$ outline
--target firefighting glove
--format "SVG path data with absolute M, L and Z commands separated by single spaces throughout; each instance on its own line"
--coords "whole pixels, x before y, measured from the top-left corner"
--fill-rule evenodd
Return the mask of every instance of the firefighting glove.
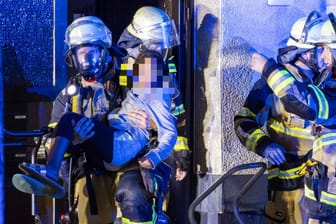
M 280 145 L 276 143 L 271 143 L 265 148 L 263 152 L 263 156 L 273 165 L 279 165 L 285 162 L 286 160 L 284 151 L 285 152 L 284 148 Z
M 177 163 L 177 167 L 182 169 L 183 171 L 187 171 L 189 170 L 191 153 L 189 150 L 182 150 L 180 151 L 174 151 L 174 157 Z

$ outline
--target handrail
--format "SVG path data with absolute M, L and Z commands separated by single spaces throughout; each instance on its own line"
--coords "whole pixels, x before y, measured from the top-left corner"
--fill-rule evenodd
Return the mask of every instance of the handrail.
M 45 135 L 47 132 L 48 134 L 48 128 L 44 127 L 39 130 L 29 131 L 10 131 L 6 129 L 4 129 L 4 134 L 9 136 L 12 137 L 39 137 Z
M 39 130 L 23 131 L 10 131 L 6 129 L 4 129 L 4 135 L 15 138 L 16 137 L 26 138 L 33 137 L 38 137 L 38 141 L 33 144 L 29 144 L 21 142 L 16 142 L 4 143 L 5 148 L 6 147 L 16 147 L 20 146 L 33 147 L 32 151 L 31 152 L 31 163 L 34 164 L 36 163 L 37 154 L 40 147 L 42 143 L 43 137 L 51 131 L 46 127 L 43 127 Z M 31 209 L 32 215 L 35 219 L 34 223 L 41 223 L 40 218 L 38 212 L 37 198 L 33 193 L 31 196 Z M 53 197 L 53 224 L 55 223 L 55 200 Z
M 190 223 L 192 224 L 196 224 L 196 222 L 194 216 L 194 211 L 197 205 L 199 204 L 223 182 L 227 177 L 240 170 L 247 169 L 256 168 L 261 167 L 256 174 L 254 174 L 242 188 L 239 193 L 234 199 L 233 201 L 234 213 L 240 224 L 241 224 L 245 223 L 243 222 L 238 208 L 240 199 L 250 188 L 265 171 L 267 166 L 264 162 L 258 162 L 254 163 L 242 164 L 232 168 L 224 174 L 219 178 L 211 185 L 190 204 L 188 211 L 188 218 Z
M 234 213 L 236 217 L 240 224 L 244 224 L 244 223 L 240 214 L 239 209 L 239 203 L 241 198 L 252 186 L 257 180 L 257 179 L 263 175 L 267 167 L 267 166 L 265 163 L 261 162 L 260 163 L 244 164 L 246 165 L 250 165 L 249 169 L 250 168 L 254 168 L 261 167 L 256 174 L 251 177 L 248 181 L 241 189 L 237 195 L 233 200 L 233 205 Z

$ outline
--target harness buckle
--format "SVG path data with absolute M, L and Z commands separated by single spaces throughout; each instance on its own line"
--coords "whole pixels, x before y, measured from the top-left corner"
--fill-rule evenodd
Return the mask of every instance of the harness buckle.
M 312 130 L 312 135 L 316 137 L 320 137 L 321 131 L 322 131 L 322 127 L 320 125 L 314 124 L 313 123 Z
M 315 180 L 319 179 L 319 175 L 318 170 L 319 170 L 318 166 L 318 162 L 317 161 L 313 161 L 309 159 L 308 159 L 306 163 L 306 173 L 308 176 L 309 177 Z

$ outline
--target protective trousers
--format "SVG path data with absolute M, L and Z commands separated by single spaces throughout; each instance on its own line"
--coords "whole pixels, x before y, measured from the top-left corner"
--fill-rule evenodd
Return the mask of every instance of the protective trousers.
M 335 173 L 335 167 L 329 167 L 325 166 L 319 162 L 317 169 L 318 173 L 315 178 L 313 175 L 306 175 L 305 180 L 304 196 L 301 203 L 303 214 L 309 218 L 309 221 L 304 223 L 336 223 L 336 207 L 335 186 L 336 180 Z
M 303 189 L 295 189 L 297 190 L 287 191 L 280 191 L 272 192 L 272 194 L 275 194 L 273 201 L 276 204 L 284 205 L 285 213 L 285 219 L 283 223 L 286 224 L 302 224 L 301 209 L 299 204 L 299 200 L 300 200 L 303 194 Z M 277 223 L 268 219 L 267 219 L 266 223 L 270 224 Z
M 136 169 L 127 171 L 121 176 L 119 182 L 116 192 L 116 200 L 119 204 L 122 214 L 122 221 L 124 220 L 128 223 L 153 223 L 153 220 L 155 220 L 155 213 L 153 209 L 153 197 L 145 189 L 140 171 Z
M 303 215 L 308 217 L 308 221 L 303 222 L 303 224 L 332 224 L 336 223 L 336 211 L 335 207 L 326 205 L 326 204 L 312 200 L 306 197 L 304 197 L 300 203 L 302 207 Z
M 111 176 L 107 175 L 91 175 L 91 179 L 92 181 L 97 203 L 98 214 L 91 216 L 89 199 L 87 190 L 86 185 L 86 177 L 81 178 L 76 182 L 75 187 L 74 197 L 77 204 L 78 219 L 79 223 L 84 224 L 109 223 L 113 223 L 113 217 L 116 212 L 116 207 L 114 199 L 115 185 L 115 178 Z

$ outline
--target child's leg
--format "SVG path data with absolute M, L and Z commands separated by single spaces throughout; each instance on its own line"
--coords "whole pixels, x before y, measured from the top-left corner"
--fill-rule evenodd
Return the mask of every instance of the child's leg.
M 74 127 L 74 123 L 75 124 L 84 116 L 74 113 L 68 113 L 63 115 L 56 128 L 55 133 L 55 139 L 52 145 L 51 145 L 47 160 L 47 164 L 46 166 L 47 172 L 50 176 L 58 178 L 58 172 L 60 168 L 62 160 L 63 160 L 65 152 L 67 151 L 70 144 L 73 138 L 74 130 L 73 132 Z
M 48 156 L 48 161 L 46 165 L 40 164 L 33 164 L 23 163 L 19 164 L 19 168 L 26 174 L 18 174 L 14 175 L 12 181 L 15 187 L 19 190 L 23 192 L 38 195 L 47 195 L 51 197 L 63 197 L 65 193 L 63 187 L 57 183 L 58 176 L 58 172 L 63 158 L 65 153 L 69 146 L 72 140 L 73 132 L 73 122 L 76 123 L 83 117 L 75 113 L 64 114 L 57 127 L 55 134 L 55 142 L 51 145 L 50 152 Z
M 130 129 L 132 130 L 124 131 L 115 131 L 114 136 L 113 156 L 112 165 L 117 166 L 122 166 L 124 165 L 135 158 L 144 148 L 144 147 L 148 140 L 145 135 L 144 136 L 141 132 L 134 129 Z

